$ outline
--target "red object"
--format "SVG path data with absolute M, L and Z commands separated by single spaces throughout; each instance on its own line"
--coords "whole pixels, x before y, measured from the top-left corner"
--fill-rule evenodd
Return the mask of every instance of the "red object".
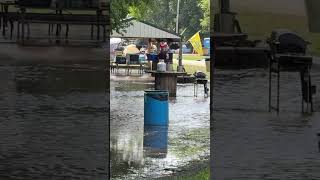
M 161 49 L 166 48 L 168 47 L 166 46 L 168 46 L 166 42 L 160 42 L 160 47 Z

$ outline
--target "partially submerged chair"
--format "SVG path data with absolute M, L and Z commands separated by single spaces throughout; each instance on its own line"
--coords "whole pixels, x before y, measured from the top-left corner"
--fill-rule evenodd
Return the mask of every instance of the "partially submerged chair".
M 139 55 L 137 54 L 129 54 L 131 55 L 127 55 L 127 75 L 130 75 L 132 72 L 133 67 L 134 69 L 134 65 L 138 65 L 139 66 L 138 69 L 138 74 L 142 74 L 143 72 L 143 70 L 142 65 L 139 59 Z
M 204 88 L 204 97 L 208 97 L 209 91 L 209 89 L 207 85 L 208 81 L 206 77 L 206 74 L 200 71 L 198 71 L 194 73 L 195 80 L 194 83 L 194 97 L 197 97 L 198 95 L 198 84 L 203 84 Z
M 311 77 L 310 72 L 313 60 L 312 56 L 307 56 L 306 53 L 307 47 L 310 43 L 306 41 L 295 33 L 285 30 L 276 30 L 272 32 L 271 37 L 267 41 L 270 46 L 271 50 L 271 55 L 269 65 L 269 113 L 273 109 L 279 113 L 280 95 L 280 72 L 299 72 L 300 74 L 301 85 L 302 95 L 301 104 L 302 112 L 305 112 L 304 104 L 307 103 L 307 110 L 313 112 L 313 103 L 312 96 L 315 92 L 316 87 L 311 85 Z M 271 98 L 272 96 L 272 73 L 275 73 L 277 76 L 277 98 L 276 107 L 272 106 Z M 309 104 L 312 107 L 309 110 Z

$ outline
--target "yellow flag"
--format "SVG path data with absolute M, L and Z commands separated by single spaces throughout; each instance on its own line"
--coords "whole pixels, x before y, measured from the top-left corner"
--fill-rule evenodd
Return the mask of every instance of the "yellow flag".
M 198 32 L 194 35 L 188 40 L 192 45 L 194 49 L 198 54 L 199 55 L 203 56 L 202 55 L 204 54 L 203 51 L 202 45 L 199 32 Z

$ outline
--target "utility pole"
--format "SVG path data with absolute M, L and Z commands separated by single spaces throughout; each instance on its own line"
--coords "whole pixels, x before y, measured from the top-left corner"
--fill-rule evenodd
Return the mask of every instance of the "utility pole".
M 178 0 L 177 5 L 177 10 L 176 23 L 176 33 L 179 34 L 179 18 L 180 4 L 180 0 Z
M 177 70 L 178 72 L 182 72 L 183 71 L 182 58 L 182 40 L 180 37 L 179 47 L 180 47 L 179 51 L 178 64 Z M 177 5 L 177 9 L 176 24 L 176 34 L 179 35 L 179 20 L 180 0 L 178 0 Z

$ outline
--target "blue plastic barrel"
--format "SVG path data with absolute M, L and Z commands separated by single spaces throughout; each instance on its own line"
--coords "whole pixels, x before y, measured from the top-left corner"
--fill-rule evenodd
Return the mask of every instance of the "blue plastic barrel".
M 169 95 L 168 91 L 158 90 L 149 90 L 144 92 L 144 123 L 145 125 L 158 126 L 167 126 L 168 124 L 169 116 L 169 112 L 168 99 Z

